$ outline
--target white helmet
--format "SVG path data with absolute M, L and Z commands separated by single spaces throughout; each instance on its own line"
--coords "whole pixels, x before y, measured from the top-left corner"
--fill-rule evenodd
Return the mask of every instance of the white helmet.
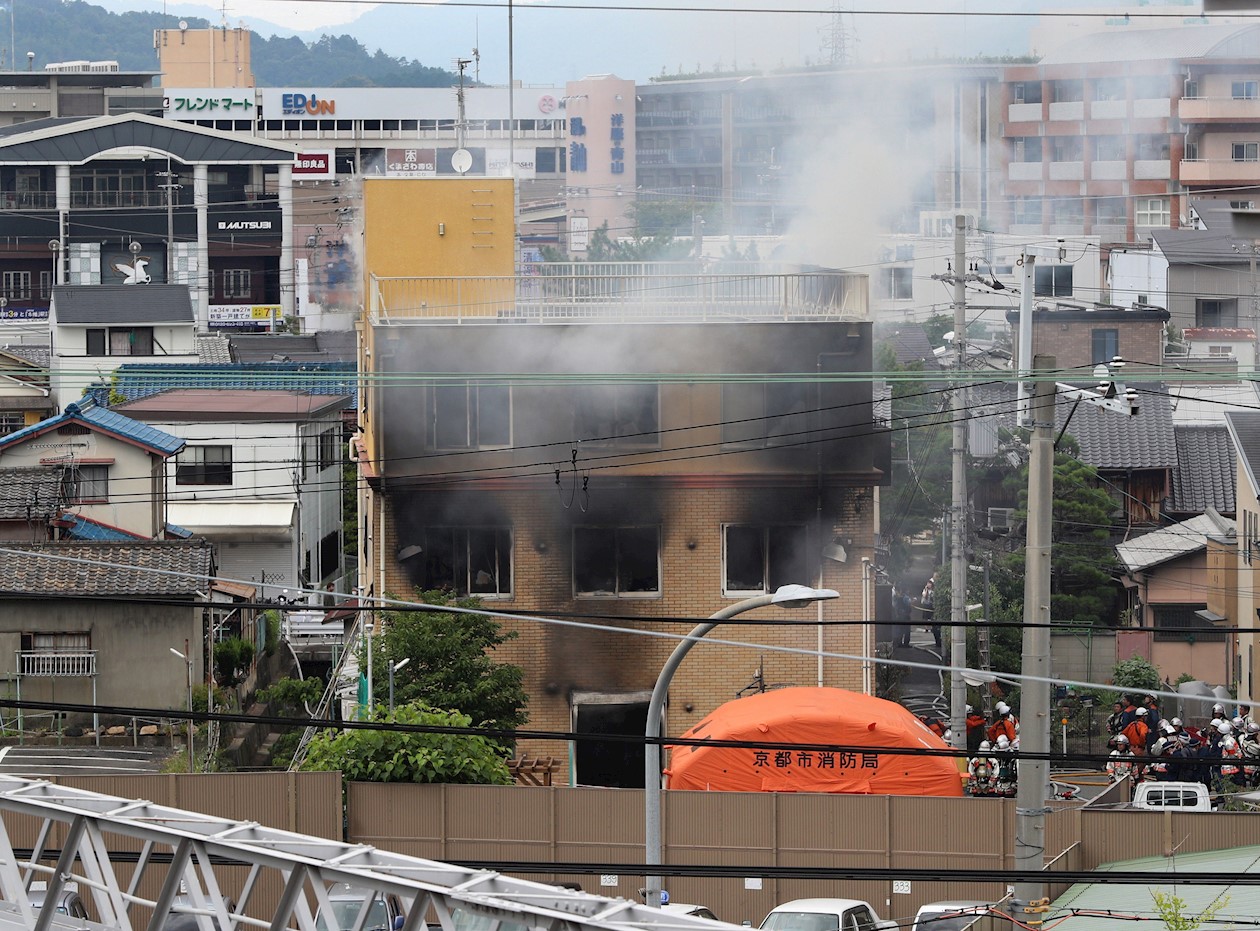
M 1236 748 L 1237 744 L 1233 737 L 1225 736 L 1221 742 L 1221 746 L 1226 750 L 1232 750 Z
M 1254 735 L 1260 732 L 1260 723 L 1254 722 L 1248 722 L 1245 729 L 1247 734 Z
M 1117 746 L 1127 746 L 1129 743 L 1129 739 L 1123 734 L 1119 734 L 1115 739 Z
M 1212 711 L 1214 716 L 1219 717 L 1224 717 L 1225 709 L 1223 705 L 1219 703 L 1213 705 Z
M 990 744 L 988 740 L 984 740 L 980 742 L 978 749 L 981 752 L 988 752 L 992 749 Z
M 1223 735 L 1229 735 L 1232 731 L 1232 727 L 1228 722 L 1222 721 L 1217 726 L 1218 732 Z
M 965 704 L 965 713 L 969 715 L 973 713 L 973 707 L 969 704 Z
M 994 708 L 999 715 L 1007 715 L 1010 711 L 1010 707 L 1003 701 L 999 701 Z
M 1148 713 L 1146 708 L 1139 706 L 1135 712 L 1135 717 L 1145 717 Z
M 952 729 L 947 728 L 942 736 L 942 738 L 946 743 L 950 743 L 952 740 Z
M 1171 719 L 1171 725 L 1175 728 L 1182 726 L 1182 722 L 1179 717 L 1175 717 Z
M 1244 719 L 1240 716 L 1234 716 L 1231 721 L 1232 728 L 1236 731 L 1241 731 L 1245 724 Z
M 1172 724 L 1166 720 L 1160 721 L 1160 726 L 1162 733 L 1171 734 L 1175 733 L 1175 729 Z
M 996 742 L 997 749 L 1002 750 L 1008 749 L 1010 745 L 1009 739 L 1004 735 L 999 735 Z

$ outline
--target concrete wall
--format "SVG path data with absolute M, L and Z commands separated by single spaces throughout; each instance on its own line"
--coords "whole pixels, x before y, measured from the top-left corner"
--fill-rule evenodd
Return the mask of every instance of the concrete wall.
M 1116 638 L 1114 633 L 1106 630 L 1091 630 L 1078 633 L 1052 632 L 1051 649 L 1051 663 L 1052 673 L 1055 677 L 1083 681 L 1104 682 L 1109 680 L 1117 658 Z

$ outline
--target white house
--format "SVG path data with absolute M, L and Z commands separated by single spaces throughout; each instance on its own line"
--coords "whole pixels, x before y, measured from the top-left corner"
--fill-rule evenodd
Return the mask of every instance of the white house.
M 124 362 L 187 365 L 200 361 L 195 343 L 196 323 L 188 285 L 141 285 L 76 285 L 54 287 L 49 317 L 51 344 L 50 374 L 53 399 L 60 408 L 78 399 L 89 385 L 108 382 L 113 371 Z
M 258 583 L 262 597 L 275 597 L 288 587 L 320 587 L 343 576 L 341 470 L 344 454 L 341 413 L 349 398 L 281 390 L 247 389 L 176 388 L 118 406 L 120 413 L 182 437 L 188 443 L 167 475 L 170 522 L 218 544 L 219 569 L 224 578 Z

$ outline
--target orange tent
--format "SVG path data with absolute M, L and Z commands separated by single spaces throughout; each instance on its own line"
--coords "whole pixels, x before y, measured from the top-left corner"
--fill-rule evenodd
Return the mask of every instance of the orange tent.
M 929 796 L 963 796 L 958 763 L 951 757 L 879 754 L 880 746 L 946 749 L 950 747 L 900 704 L 836 688 L 787 688 L 729 701 L 681 736 L 694 739 L 866 747 L 871 751 L 777 750 L 696 746 L 671 746 L 667 785 L 672 789 L 738 791 L 816 792 Z

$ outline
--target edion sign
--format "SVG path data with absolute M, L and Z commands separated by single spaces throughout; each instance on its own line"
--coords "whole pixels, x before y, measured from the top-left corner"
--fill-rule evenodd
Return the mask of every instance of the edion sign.
M 335 153 L 331 150 L 302 151 L 295 155 L 292 172 L 295 178 L 305 180 L 334 178 L 335 174 Z

